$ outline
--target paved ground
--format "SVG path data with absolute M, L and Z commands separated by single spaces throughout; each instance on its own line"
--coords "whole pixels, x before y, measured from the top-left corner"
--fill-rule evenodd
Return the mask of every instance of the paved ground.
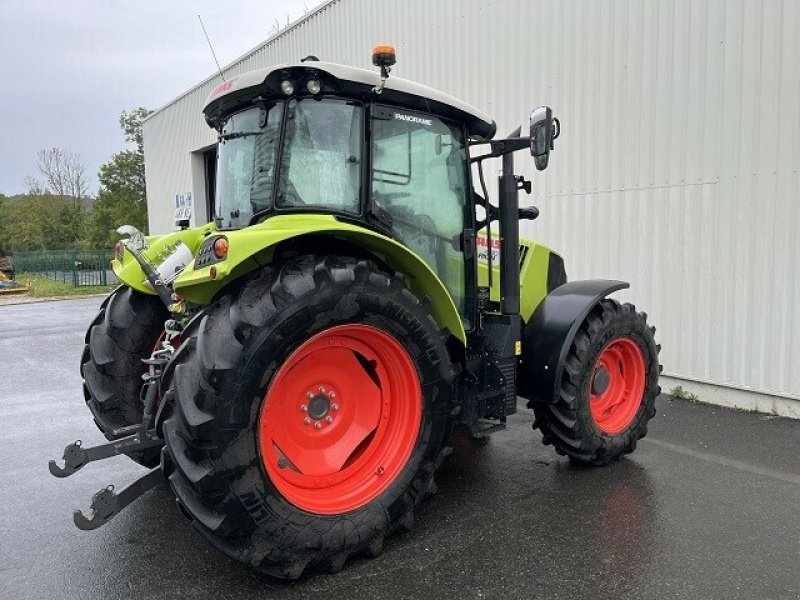
M 57 481 L 47 473 L 47 459 L 60 457 L 63 445 L 79 437 L 88 443 L 102 441 L 83 405 L 77 369 L 84 329 L 101 301 L 92 299 L 0 307 L 0 362 L 3 382 L 0 388 L 0 598 L 365 598 L 425 597 L 430 598 L 800 598 L 800 422 L 660 399 L 658 417 L 634 456 L 606 469 L 577 469 L 542 445 L 525 411 L 512 419 L 508 430 L 481 447 L 461 439 L 456 454 L 439 476 L 440 494 L 425 505 L 414 532 L 393 539 L 380 559 L 351 562 L 341 574 L 311 576 L 289 585 L 254 574 L 214 551 L 187 525 L 166 489 L 153 490 L 107 526 L 92 533 L 73 529 L 70 510 L 88 506 L 91 493 L 109 483 L 123 484 L 142 471 L 124 457 L 90 465 L 72 478 Z

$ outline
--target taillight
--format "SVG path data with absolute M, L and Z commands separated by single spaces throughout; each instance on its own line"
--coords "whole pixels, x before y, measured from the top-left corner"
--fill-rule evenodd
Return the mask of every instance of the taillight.
M 229 243 L 227 239 L 223 237 L 220 237 L 215 240 L 213 247 L 214 254 L 216 258 L 221 260 L 225 258 L 227 255 L 229 247 Z

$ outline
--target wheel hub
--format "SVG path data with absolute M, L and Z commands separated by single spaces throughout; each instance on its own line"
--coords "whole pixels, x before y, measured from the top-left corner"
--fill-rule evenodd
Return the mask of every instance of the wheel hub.
M 308 413 L 311 418 L 317 420 L 325 418 L 329 413 L 331 406 L 328 397 L 322 394 L 318 394 L 311 399 L 308 405 Z
M 608 389 L 610 382 L 610 374 L 605 368 L 601 366 L 595 372 L 592 382 L 592 394 L 601 395 Z

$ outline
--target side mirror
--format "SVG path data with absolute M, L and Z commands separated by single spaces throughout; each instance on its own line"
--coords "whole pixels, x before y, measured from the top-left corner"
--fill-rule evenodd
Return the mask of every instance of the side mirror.
M 560 124 L 558 119 L 553 119 L 551 107 L 543 106 L 533 110 L 530 116 L 530 135 L 531 153 L 534 159 L 537 170 L 544 170 L 548 165 L 549 156 L 550 150 L 554 147 L 553 143 L 560 133 Z
M 442 154 L 445 147 L 452 147 L 452 138 L 448 135 L 446 139 L 444 138 L 442 134 L 437 134 L 435 138 L 435 154 L 438 156 Z

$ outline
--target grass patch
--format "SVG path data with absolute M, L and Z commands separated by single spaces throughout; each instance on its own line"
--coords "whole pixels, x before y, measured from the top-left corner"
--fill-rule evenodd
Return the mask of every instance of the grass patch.
M 679 385 L 670 390 L 669 394 L 677 398 L 690 401 L 691 402 L 697 402 L 699 399 L 699 397 L 693 393 L 690 393 L 683 388 L 683 387 Z
M 70 283 L 61 282 L 35 275 L 30 275 L 23 273 L 19 273 L 14 279 L 21 284 L 30 284 L 31 290 L 28 294 L 34 297 L 60 298 L 63 297 L 76 297 L 100 294 L 107 294 L 117 286 L 115 285 L 79 286 L 75 286 Z

